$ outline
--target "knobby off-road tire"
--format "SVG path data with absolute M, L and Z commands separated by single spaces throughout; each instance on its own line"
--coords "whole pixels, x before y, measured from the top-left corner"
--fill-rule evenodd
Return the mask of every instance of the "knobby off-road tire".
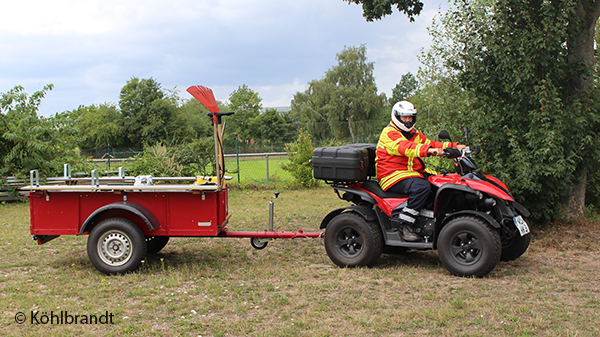
M 486 275 L 494 269 L 500 258 L 502 245 L 498 232 L 488 224 L 479 219 L 472 217 L 459 217 L 448 222 L 442 229 L 438 238 L 438 253 L 441 261 L 445 268 L 453 274 L 459 276 L 467 277 L 469 276 L 482 277 Z
M 502 251 L 500 259 L 502 261 L 511 261 L 516 259 L 523 255 L 528 248 L 531 240 L 531 233 L 526 234 L 525 236 L 521 236 L 518 231 L 513 237 L 506 243 L 502 246 Z
M 169 241 L 169 236 L 149 236 L 144 240 L 146 240 L 147 254 L 155 254 L 162 250 L 167 244 Z
M 336 216 L 327 225 L 324 237 L 324 243 L 326 251 L 332 262 L 341 267 L 372 267 L 380 256 L 384 245 L 383 237 L 379 225 L 374 222 L 368 222 L 361 216 L 352 212 L 347 212 Z
M 116 217 L 107 219 L 101 222 L 93 228 L 88 238 L 87 245 L 87 252 L 91 262 L 101 272 L 109 275 L 114 274 L 121 274 L 131 272 L 137 270 L 146 254 L 146 239 L 140 228 L 135 224 L 129 220 Z

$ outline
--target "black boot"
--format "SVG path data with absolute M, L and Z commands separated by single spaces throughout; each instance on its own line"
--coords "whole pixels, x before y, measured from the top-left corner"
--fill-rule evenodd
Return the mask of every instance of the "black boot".
M 421 241 L 421 239 L 418 235 L 414 233 L 412 226 L 405 224 L 402 228 L 401 234 L 404 241 L 410 242 L 414 242 Z

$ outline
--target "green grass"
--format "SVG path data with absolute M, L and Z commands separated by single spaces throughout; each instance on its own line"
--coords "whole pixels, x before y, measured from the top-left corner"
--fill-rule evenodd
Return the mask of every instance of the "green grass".
M 107 277 L 94 269 L 86 255 L 86 236 L 64 236 L 41 246 L 32 241 L 29 232 L 29 209 L 27 204 L 5 204 L 0 207 L 0 298 L 2 334 L 10 336 L 66 335 L 143 336 L 404 336 L 422 335 L 455 336 L 591 336 L 600 334 L 600 230 L 597 223 L 578 230 L 569 229 L 550 233 L 536 230 L 530 251 L 516 261 L 501 264 L 484 279 L 460 278 L 450 275 L 439 263 L 436 252 L 411 252 L 401 255 L 383 255 L 374 268 L 342 269 L 333 265 L 326 254 L 321 240 L 304 239 L 271 241 L 265 250 L 252 250 L 248 239 L 218 238 L 175 238 L 157 255 L 147 257 L 140 270 L 133 274 Z M 283 191 L 275 203 L 275 226 L 280 230 L 317 231 L 321 219 L 330 211 L 345 204 L 328 187 L 315 190 Z M 268 227 L 268 203 L 273 191 L 231 190 L 230 195 L 231 230 L 262 230 Z M 65 310 L 73 314 L 114 313 L 115 324 L 97 325 L 54 325 L 16 324 L 15 313 L 22 311 L 28 316 L 35 310 L 42 312 Z
M 237 159 L 233 157 L 227 157 L 225 161 L 226 175 L 232 177 L 231 183 L 243 185 L 248 184 L 264 183 L 266 182 L 285 185 L 292 180 L 292 176 L 289 172 L 282 169 L 282 165 L 289 163 L 288 156 L 270 156 L 268 161 L 269 169 L 269 173 L 267 178 L 267 162 L 265 157 L 240 157 L 239 164 L 239 170 L 238 172 Z M 119 166 L 127 167 L 131 162 L 118 162 L 120 163 L 111 165 L 111 170 L 117 170 Z M 108 168 L 103 164 L 96 164 L 102 171 Z M 215 164 L 209 164 L 210 168 Z
M 273 182 L 288 183 L 292 178 L 290 172 L 286 171 L 281 168 L 282 165 L 289 163 L 289 159 L 286 157 L 277 157 L 271 156 L 268 161 L 269 169 L 269 174 L 267 178 L 267 163 L 265 158 L 245 158 L 241 157 L 239 163 L 239 173 L 229 173 L 237 170 L 237 162 L 235 158 L 227 158 L 225 166 L 228 172 L 226 174 L 233 177 L 232 182 L 241 184 L 248 183 L 253 183 L 269 181 Z

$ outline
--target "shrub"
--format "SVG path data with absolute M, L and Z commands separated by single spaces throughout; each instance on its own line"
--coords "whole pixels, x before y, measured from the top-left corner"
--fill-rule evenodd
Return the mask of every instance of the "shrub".
M 310 161 L 314 149 L 310 135 L 305 130 L 300 130 L 300 132 L 296 142 L 292 143 L 286 145 L 286 151 L 289 156 L 290 162 L 282 166 L 283 169 L 290 172 L 292 176 L 292 181 L 289 186 L 293 188 L 296 187 L 310 188 L 318 186 L 320 182 L 313 177 L 313 170 Z

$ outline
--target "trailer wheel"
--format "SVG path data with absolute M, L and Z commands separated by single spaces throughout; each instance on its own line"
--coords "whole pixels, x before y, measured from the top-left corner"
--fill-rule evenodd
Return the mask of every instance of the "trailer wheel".
M 268 240 L 267 239 L 255 238 L 251 238 L 250 241 L 252 247 L 258 250 L 260 250 L 266 248 L 268 244 Z
M 146 243 L 144 234 L 138 226 L 129 220 L 116 217 L 107 219 L 101 222 L 93 228 L 88 238 L 87 245 L 87 251 L 91 262 L 101 272 L 107 274 L 120 274 L 130 272 L 137 270 L 146 254 Z
M 499 233 L 488 224 L 476 218 L 470 217 L 459 217 L 448 222 L 442 229 L 438 238 L 438 248 L 439 258 L 448 271 L 457 276 L 468 276 L 483 277 L 493 270 L 499 261 L 502 248 Z
M 381 231 L 378 224 L 373 222 L 368 222 L 361 216 L 352 212 L 346 212 L 335 216 L 329 223 L 326 228 L 324 239 L 324 243 L 326 251 L 332 262 L 341 267 L 361 267 L 365 266 L 369 267 L 373 266 L 381 254 L 383 247 L 383 239 Z
M 169 236 L 148 236 L 145 238 L 147 249 L 147 254 L 155 254 L 162 250 L 167 244 L 169 241 Z

